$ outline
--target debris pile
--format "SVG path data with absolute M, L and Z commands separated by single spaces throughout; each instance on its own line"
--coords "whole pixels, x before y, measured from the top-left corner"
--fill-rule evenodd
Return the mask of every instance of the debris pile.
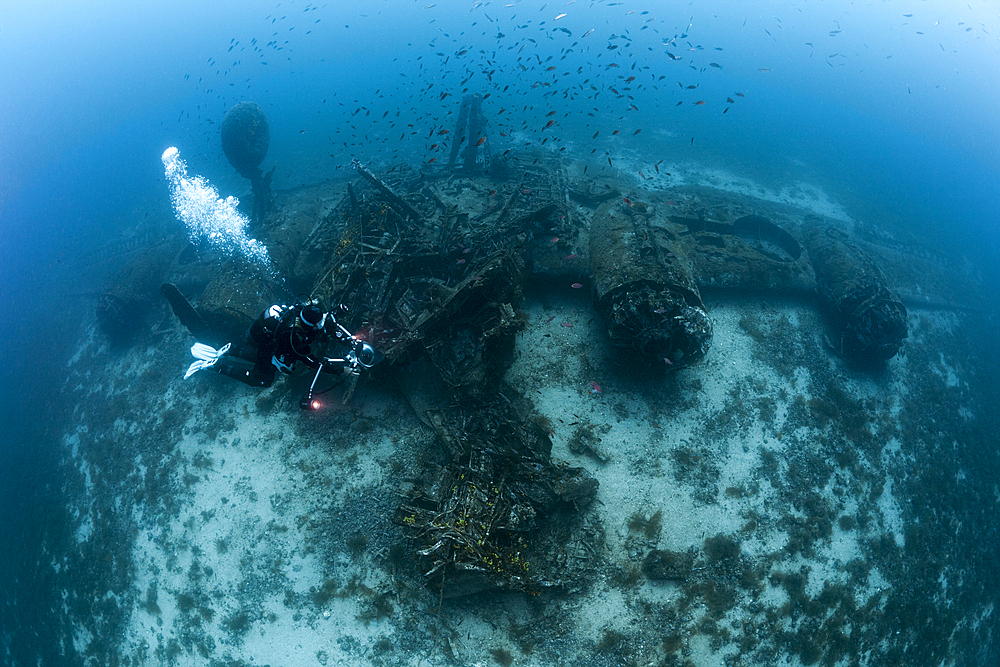
M 582 583 L 583 565 L 590 557 L 579 544 L 581 540 L 579 509 L 592 503 L 599 483 L 585 470 L 552 463 L 550 459 L 551 440 L 537 421 L 525 415 L 524 399 L 507 400 L 511 390 L 505 387 L 492 402 L 461 405 L 426 413 L 450 459 L 445 465 L 432 467 L 395 514 L 394 522 L 406 528 L 416 543 L 426 581 L 449 599 L 493 588 L 532 592 L 554 587 L 576 587 Z

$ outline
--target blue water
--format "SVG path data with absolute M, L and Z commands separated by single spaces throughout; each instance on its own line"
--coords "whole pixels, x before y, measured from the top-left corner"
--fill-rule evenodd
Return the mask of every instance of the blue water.
M 259 103 L 271 122 L 271 147 L 263 167 L 277 166 L 274 185 L 281 188 L 322 180 L 344 169 L 354 156 L 377 167 L 399 159 L 422 163 L 444 152 L 429 150 L 435 130 L 451 128 L 463 91 L 491 93 L 484 108 L 491 120 L 495 150 L 556 142 L 572 154 L 602 159 L 637 154 L 650 164 L 662 159 L 718 166 L 768 183 L 796 177 L 819 183 L 861 220 L 883 220 L 949 252 L 965 255 L 989 277 L 991 292 L 1000 268 L 997 212 L 1000 208 L 1000 85 L 1000 19 L 994 2 L 893 0 L 866 4 L 808 0 L 796 2 L 473 2 L 390 0 L 360 2 L 242 1 L 143 3 L 110 1 L 6 3 L 0 15 L 0 345 L 6 351 L 0 386 L 0 562 L 5 563 L 3 623 L 14 623 L 13 598 L 21 595 L 48 521 L 57 521 L 59 490 L 45 487 L 58 428 L 68 410 L 50 397 L 94 302 L 67 284 L 99 285 L 103 275 L 85 275 L 87 254 L 135 229 L 146 213 L 170 210 L 160 154 L 176 145 L 192 171 L 208 178 L 224 195 L 245 195 L 247 187 L 222 156 L 218 127 L 226 110 L 241 99 Z

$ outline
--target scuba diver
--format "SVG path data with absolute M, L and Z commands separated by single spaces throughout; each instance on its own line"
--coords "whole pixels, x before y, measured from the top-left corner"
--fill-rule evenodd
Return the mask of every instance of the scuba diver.
M 361 369 L 373 366 L 382 357 L 369 344 L 355 337 L 336 320 L 348 312 L 347 306 L 340 305 L 332 312 L 324 312 L 316 300 L 286 305 L 271 305 L 248 328 L 244 345 L 238 352 L 230 353 L 231 343 L 217 350 L 203 343 L 195 343 L 191 350 L 197 360 L 192 363 L 185 374 L 185 380 L 199 370 L 214 368 L 220 373 L 255 387 L 271 387 L 278 371 L 291 375 L 299 361 L 317 371 L 307 396 L 302 401 L 302 409 L 316 409 L 319 405 L 313 403 L 312 396 L 320 373 L 342 374 L 346 377 L 360 374 Z M 313 349 L 314 343 L 327 343 L 330 339 L 349 349 L 341 359 L 319 356 Z

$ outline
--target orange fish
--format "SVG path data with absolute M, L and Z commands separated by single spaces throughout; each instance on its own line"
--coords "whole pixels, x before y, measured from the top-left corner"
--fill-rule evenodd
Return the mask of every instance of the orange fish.
M 484 144 L 486 140 L 486 139 L 485 135 L 484 137 L 481 137 L 477 142 L 476 146 L 478 147 Z

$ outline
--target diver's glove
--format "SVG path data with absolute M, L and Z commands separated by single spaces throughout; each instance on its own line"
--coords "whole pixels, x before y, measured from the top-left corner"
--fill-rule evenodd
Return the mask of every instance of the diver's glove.
M 217 350 L 205 344 L 199 343 L 195 343 L 191 349 L 191 353 L 197 360 L 190 365 L 184 376 L 184 380 L 188 378 L 196 372 L 205 368 L 213 366 L 218 360 L 222 356 L 230 349 L 231 343 L 227 343 L 222 349 Z

